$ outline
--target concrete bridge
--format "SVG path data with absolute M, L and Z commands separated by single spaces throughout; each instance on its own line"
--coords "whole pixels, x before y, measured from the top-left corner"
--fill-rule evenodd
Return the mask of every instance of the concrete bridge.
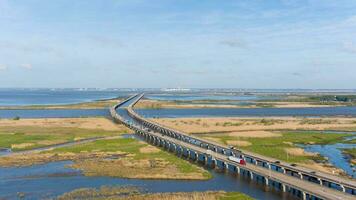
M 169 151 L 172 151 L 181 156 L 203 163 L 212 167 L 238 174 L 247 175 L 253 180 L 261 182 L 272 188 L 276 188 L 284 192 L 290 193 L 303 199 L 356 199 L 356 182 L 353 180 L 344 179 L 340 177 L 314 171 L 304 168 L 292 165 L 270 158 L 244 151 L 229 148 L 229 147 L 189 135 L 185 133 L 165 127 L 144 118 L 136 113 L 132 108 L 144 95 L 136 95 L 111 108 L 111 114 L 114 120 L 123 123 L 127 126 L 146 139 L 150 143 L 165 148 Z M 229 156 L 233 156 L 244 157 L 247 162 L 247 165 L 241 165 L 228 159 Z M 125 104 L 129 104 L 123 109 L 128 112 L 126 118 L 118 113 L 116 110 Z

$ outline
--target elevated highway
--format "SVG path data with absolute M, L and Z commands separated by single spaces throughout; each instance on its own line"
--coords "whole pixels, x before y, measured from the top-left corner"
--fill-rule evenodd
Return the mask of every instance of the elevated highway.
M 165 127 L 144 118 L 137 114 L 132 108 L 144 95 L 140 95 L 136 95 L 121 103 L 111 109 L 111 114 L 114 120 L 123 123 L 130 128 L 143 137 L 149 142 L 156 145 L 164 147 L 181 155 L 183 155 L 193 160 L 199 161 L 211 166 L 215 167 L 235 173 L 248 175 L 252 179 L 258 181 L 262 181 L 270 187 L 278 188 L 282 191 L 291 193 L 303 199 L 356 199 L 355 193 L 356 182 L 354 181 L 323 173 L 296 166 L 292 166 L 287 163 L 281 162 L 277 160 L 248 152 L 232 149 L 224 145 L 194 137 L 182 132 Z M 228 159 L 229 156 L 243 157 L 249 162 L 245 165 L 241 165 Z

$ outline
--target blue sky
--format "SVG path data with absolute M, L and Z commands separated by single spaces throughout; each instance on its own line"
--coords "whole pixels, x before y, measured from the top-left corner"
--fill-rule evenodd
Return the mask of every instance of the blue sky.
M 356 1 L 349 0 L 194 0 L 52 0 L 0 0 L 0 87 L 154 87 L 273 88 L 356 88 Z

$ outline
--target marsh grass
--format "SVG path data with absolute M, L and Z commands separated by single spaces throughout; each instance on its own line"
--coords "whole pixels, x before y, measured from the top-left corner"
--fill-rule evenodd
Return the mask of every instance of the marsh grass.
M 304 119 L 299 123 L 303 125 L 307 124 L 311 125 L 324 124 L 335 124 L 339 122 L 336 120 L 320 119 Z
M 0 128 L 0 148 L 12 148 L 13 151 L 26 150 L 41 147 L 47 146 L 46 144 L 41 142 L 54 143 L 52 144 L 67 142 L 75 141 L 76 138 L 82 138 L 80 139 L 88 138 L 109 136 L 113 136 L 121 134 L 126 131 L 112 131 L 96 129 L 90 129 L 67 127 L 51 127 L 29 126 L 4 126 Z M 13 148 L 11 147 L 22 144 L 25 143 L 33 144 L 23 148 Z
M 237 192 L 212 191 L 200 192 L 188 192 L 166 193 L 151 193 L 145 194 L 141 193 L 139 189 L 134 187 L 119 187 L 103 186 L 99 189 L 93 188 L 83 188 L 74 190 L 57 197 L 58 200 L 63 200 L 86 199 L 99 200 L 110 199 L 114 200 L 118 199 L 123 200 L 178 200 L 252 200 L 252 198 L 244 194 Z
M 260 154 L 266 156 L 289 162 L 293 163 L 296 162 L 305 162 L 310 160 L 320 161 L 324 159 L 318 155 L 289 155 L 286 150 L 286 148 L 297 147 L 296 144 L 331 144 L 341 142 L 347 137 L 352 136 L 352 134 L 348 134 L 330 133 L 326 134 L 324 133 L 309 131 L 311 132 L 282 132 L 280 137 L 251 138 L 245 137 L 235 137 L 224 134 L 207 134 L 202 137 L 211 137 L 215 138 L 219 140 L 224 144 L 228 144 L 228 141 L 241 140 L 251 143 L 251 145 L 247 146 L 241 146 L 237 148 L 239 148 Z
M 179 170 L 175 173 L 181 174 L 177 177 L 187 174 L 194 174 L 199 175 L 196 177 L 202 177 L 199 179 L 207 179 L 212 178 L 212 175 L 208 172 L 197 166 L 192 164 L 185 160 L 181 159 L 170 153 L 162 150 L 157 152 L 157 151 L 146 153 L 141 152 L 140 149 L 148 146 L 147 144 L 140 142 L 135 139 L 129 138 L 118 138 L 120 139 L 100 140 L 89 143 L 68 147 L 59 148 L 52 151 L 58 153 L 62 153 L 99 152 L 122 152 L 132 155 L 127 162 L 137 163 L 145 161 L 149 161 L 151 166 L 148 167 L 146 166 L 142 168 L 147 168 L 146 171 L 142 171 L 142 169 L 136 168 L 127 169 L 133 173 L 136 169 L 136 173 L 152 173 L 153 176 L 155 173 L 159 173 L 169 169 L 171 167 L 174 172 L 174 169 Z M 158 166 L 162 167 L 161 172 Z M 153 169 L 149 171 L 149 168 L 153 168 Z M 171 179 L 174 175 L 173 171 Z M 122 173 L 118 171 L 117 173 Z M 126 174 L 121 174 L 124 176 Z

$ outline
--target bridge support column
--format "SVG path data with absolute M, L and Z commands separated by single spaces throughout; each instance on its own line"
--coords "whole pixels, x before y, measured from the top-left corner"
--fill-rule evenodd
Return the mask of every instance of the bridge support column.
M 299 172 L 298 174 L 300 177 L 300 179 L 303 179 L 303 174 Z
M 250 179 L 253 180 L 253 174 L 250 170 Z
M 179 155 L 181 157 L 183 155 L 184 151 L 183 147 L 181 146 L 178 147 L 180 148 Z
M 318 178 L 319 183 L 322 187 L 323 185 L 322 179 Z
M 212 168 L 216 168 L 217 164 L 217 162 L 215 158 L 213 156 L 211 160 L 213 162 L 211 163 L 215 166 Z
M 281 188 L 283 192 L 286 192 L 286 185 L 285 184 L 281 184 Z
M 270 163 L 266 163 L 267 166 L 270 171 L 271 169 L 271 164 Z
M 281 167 L 283 174 L 286 174 L 286 169 L 282 167 Z
M 208 161 L 208 159 L 207 155 L 204 155 L 204 165 L 207 165 Z
M 240 167 L 236 166 L 237 174 L 240 174 Z
M 306 193 L 302 191 L 302 199 L 305 200 L 306 200 Z
M 264 178 L 266 187 L 267 186 L 269 185 L 269 179 L 265 177 Z
M 340 185 L 340 186 L 342 190 L 342 192 L 346 193 L 344 192 L 346 192 L 346 187 L 345 189 L 344 185 Z

